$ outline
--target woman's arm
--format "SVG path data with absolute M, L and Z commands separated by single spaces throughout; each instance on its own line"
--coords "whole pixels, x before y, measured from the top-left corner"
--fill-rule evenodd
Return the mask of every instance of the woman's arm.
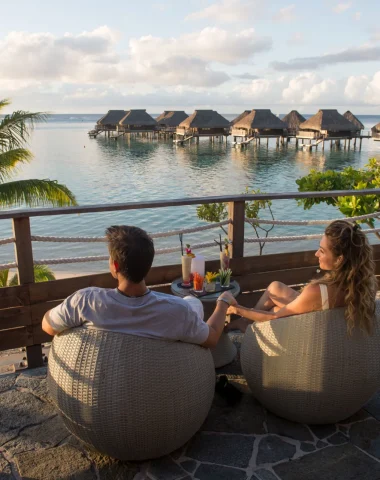
M 321 297 L 319 285 L 315 284 L 308 284 L 303 290 L 301 294 L 290 303 L 281 308 L 276 312 L 252 309 L 238 305 L 230 306 L 226 314 L 233 314 L 240 315 L 252 321 L 263 322 L 289 316 L 320 310 L 322 306 L 321 303 Z

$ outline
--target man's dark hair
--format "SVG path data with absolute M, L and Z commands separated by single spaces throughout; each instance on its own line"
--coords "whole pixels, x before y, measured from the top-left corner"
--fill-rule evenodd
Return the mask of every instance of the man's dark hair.
M 106 229 L 106 235 L 108 243 L 109 252 L 112 260 L 118 263 L 120 274 L 127 279 L 136 284 L 140 282 L 145 278 L 151 267 L 155 253 L 153 241 L 145 231 L 137 227 L 121 225 L 122 226 L 112 226 Z

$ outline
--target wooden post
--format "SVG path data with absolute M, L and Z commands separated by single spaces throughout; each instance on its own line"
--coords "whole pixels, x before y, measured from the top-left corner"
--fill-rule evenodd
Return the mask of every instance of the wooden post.
M 34 283 L 34 268 L 32 246 L 31 240 L 30 221 L 29 217 L 22 217 L 12 219 L 13 225 L 13 233 L 15 240 L 15 254 L 18 267 L 18 277 L 20 286 Z M 26 351 L 28 363 L 28 368 L 35 368 L 43 365 L 42 349 L 41 345 L 26 346 Z
M 236 258 L 244 256 L 244 250 L 245 212 L 245 201 L 237 201 L 235 202 L 229 202 L 228 206 L 229 218 L 234 222 L 228 225 L 228 239 L 233 242 L 229 247 L 230 254 L 231 258 Z

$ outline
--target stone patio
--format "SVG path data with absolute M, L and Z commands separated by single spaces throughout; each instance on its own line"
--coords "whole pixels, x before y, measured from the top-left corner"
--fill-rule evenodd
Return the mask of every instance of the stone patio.
M 218 375 L 227 374 L 231 382 L 243 392 L 242 400 L 232 408 L 216 393 L 213 406 L 201 430 L 183 448 L 163 458 L 142 463 L 121 462 L 87 449 L 68 432 L 50 402 L 46 382 L 46 367 L 0 376 L 0 480 L 26 479 L 31 480 L 95 479 L 102 480 L 196 480 L 373 480 L 380 479 L 380 392 L 361 410 L 352 417 L 336 425 L 312 426 L 297 424 L 280 418 L 265 410 L 252 396 L 241 373 L 239 357 L 230 365 L 217 371 Z M 231 334 L 236 346 L 240 346 L 240 336 Z

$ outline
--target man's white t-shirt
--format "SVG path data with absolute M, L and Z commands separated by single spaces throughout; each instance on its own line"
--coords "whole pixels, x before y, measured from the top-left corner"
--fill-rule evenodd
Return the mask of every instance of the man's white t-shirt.
M 145 295 L 138 297 L 128 297 L 115 289 L 107 289 L 95 287 L 90 287 L 76 292 L 50 311 L 49 318 L 49 323 L 55 331 L 61 332 L 67 329 L 84 325 L 95 328 L 151 338 L 160 338 L 197 344 L 202 344 L 207 340 L 209 333 L 209 327 L 203 320 L 203 308 L 201 302 L 194 297 L 181 298 L 149 290 Z

